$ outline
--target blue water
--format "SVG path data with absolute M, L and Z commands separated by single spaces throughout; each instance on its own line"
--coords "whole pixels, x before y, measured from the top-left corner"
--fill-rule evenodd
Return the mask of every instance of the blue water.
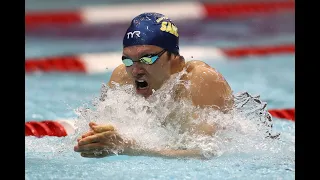
M 208 160 L 187 159 L 183 160 L 148 157 L 113 156 L 99 159 L 93 159 L 83 158 L 73 151 L 73 147 L 76 141 L 74 136 L 62 137 L 63 138 L 51 137 L 36 138 L 32 137 L 26 137 L 25 163 L 26 167 L 25 171 L 26 179 L 35 180 L 57 179 L 55 180 L 84 179 L 199 179 L 278 179 L 295 180 L 295 122 L 274 118 L 274 131 L 281 132 L 280 141 L 268 150 L 252 149 L 248 152 L 242 152 L 226 153 Z M 110 72 L 92 75 L 71 73 L 38 73 L 25 75 L 26 85 L 26 108 L 25 121 L 35 120 L 40 121 L 44 119 L 75 118 L 74 110 L 86 103 L 90 104 L 93 98 L 99 96 L 101 84 L 107 82 L 110 76 Z M 214 67 L 224 75 L 235 93 L 245 91 L 260 95 L 262 100 L 268 102 L 268 109 L 279 108 L 288 108 L 295 107 L 295 56 L 290 54 L 259 57 L 251 57 L 233 61 L 215 62 L 208 58 L 203 60 Z M 246 44 L 294 44 L 294 23 L 289 22 L 287 28 L 280 28 L 278 23 L 270 24 L 279 31 L 272 33 L 262 33 L 256 32 L 254 36 L 250 35 L 256 27 L 251 24 L 244 26 L 241 21 L 228 24 L 217 22 L 206 22 L 217 26 L 210 26 L 214 32 L 227 27 L 233 27 L 223 36 L 215 40 L 209 39 L 214 37 L 206 38 L 207 30 L 205 34 L 200 34 L 196 42 L 187 38 L 181 37 L 181 47 L 195 44 L 205 46 L 234 47 Z M 26 33 L 26 57 L 36 57 L 84 52 L 119 51 L 121 42 L 120 36 L 113 39 L 100 40 L 91 37 L 78 39 L 62 37 L 58 37 L 54 34 L 43 36 L 31 36 Z M 227 35 L 231 32 L 241 32 L 233 39 Z M 244 39 L 239 40 L 240 36 L 246 36 L 248 40 Z

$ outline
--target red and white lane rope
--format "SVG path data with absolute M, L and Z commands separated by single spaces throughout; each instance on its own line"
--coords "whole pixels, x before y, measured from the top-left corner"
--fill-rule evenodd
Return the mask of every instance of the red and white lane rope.
M 252 16 L 256 14 L 261 14 L 288 11 L 295 12 L 295 2 L 291 0 L 282 0 L 280 1 L 250 2 L 235 2 L 217 3 L 199 2 L 195 1 L 191 2 L 182 2 L 140 3 L 136 3 L 99 6 L 86 6 L 75 10 L 35 12 L 26 12 L 25 19 L 26 28 L 33 27 L 44 24 L 58 24 L 62 25 L 79 24 L 113 23 L 120 23 L 129 22 L 135 15 L 145 12 L 158 12 L 164 14 L 177 21 L 182 20 L 200 20 L 214 18 L 226 18 L 235 17 Z
M 119 65 L 121 62 L 120 58 L 122 53 L 120 52 L 111 52 L 109 53 L 92 53 L 68 56 L 47 57 L 41 58 L 31 58 L 25 60 L 25 72 L 28 73 L 43 71 L 41 72 L 68 72 L 91 73 L 101 73 L 106 72 L 112 70 Z M 182 48 L 181 53 L 186 59 L 187 61 L 194 59 L 198 60 L 207 59 L 211 59 L 211 61 L 236 60 L 243 57 L 252 56 L 260 56 L 280 54 L 295 54 L 295 44 L 289 45 L 262 46 L 252 47 L 226 48 L 204 47 L 193 47 L 193 46 Z
M 295 121 L 295 109 L 293 108 L 290 108 L 286 109 L 275 109 L 269 110 L 269 112 L 272 116 L 273 117 L 284 119 L 291 120 L 291 121 Z

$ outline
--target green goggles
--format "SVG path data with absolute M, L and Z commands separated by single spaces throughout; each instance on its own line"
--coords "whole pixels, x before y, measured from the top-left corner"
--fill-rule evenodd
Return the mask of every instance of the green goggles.
M 139 62 L 150 65 L 152 64 L 161 57 L 161 55 L 166 51 L 165 49 L 156 54 L 146 55 L 142 57 L 137 61 L 133 61 L 133 60 L 128 58 L 124 56 L 122 56 L 122 61 L 125 65 L 127 67 L 132 66 L 134 62 Z

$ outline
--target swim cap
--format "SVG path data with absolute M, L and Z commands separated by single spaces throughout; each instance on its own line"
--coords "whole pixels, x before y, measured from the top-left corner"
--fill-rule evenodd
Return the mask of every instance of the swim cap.
M 126 33 L 123 39 L 123 48 L 130 46 L 139 45 L 154 45 L 165 49 L 170 52 L 175 53 L 179 53 L 179 40 L 178 29 L 170 19 L 162 14 L 156 13 L 144 13 L 137 16 L 132 20 L 130 25 L 126 32 Z

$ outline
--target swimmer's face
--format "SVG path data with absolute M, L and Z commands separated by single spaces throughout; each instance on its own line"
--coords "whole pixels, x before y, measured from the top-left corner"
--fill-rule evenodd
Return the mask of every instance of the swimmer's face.
M 156 46 L 150 45 L 139 45 L 127 47 L 123 49 L 123 56 L 130 59 L 134 61 L 133 65 L 125 68 L 129 76 L 133 79 L 137 94 L 142 95 L 147 98 L 152 94 L 152 90 L 158 90 L 163 84 L 169 78 L 171 74 L 171 66 L 169 57 L 166 51 L 152 64 L 147 64 L 139 62 L 140 58 L 150 55 L 157 54 L 163 50 L 162 48 Z

